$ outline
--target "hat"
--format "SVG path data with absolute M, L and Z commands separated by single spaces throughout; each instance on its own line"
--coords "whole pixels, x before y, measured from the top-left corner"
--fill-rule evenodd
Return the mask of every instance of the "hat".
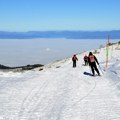
M 89 55 L 93 55 L 92 52 L 89 52 Z

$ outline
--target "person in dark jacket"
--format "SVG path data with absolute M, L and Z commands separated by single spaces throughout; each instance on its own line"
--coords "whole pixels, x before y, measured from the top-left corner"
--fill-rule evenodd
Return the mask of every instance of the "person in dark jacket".
M 88 58 L 86 54 L 84 57 L 85 66 L 86 65 L 88 65 Z
M 91 68 L 93 75 L 94 77 L 95 75 L 95 70 L 100 77 L 100 75 L 99 71 L 96 65 L 96 62 L 99 66 L 99 63 L 96 57 L 94 57 L 96 56 L 92 54 L 92 52 L 89 53 L 88 61 L 89 65 Z
M 76 61 L 78 61 L 78 59 L 75 54 L 72 58 L 73 63 L 73 67 L 76 67 Z

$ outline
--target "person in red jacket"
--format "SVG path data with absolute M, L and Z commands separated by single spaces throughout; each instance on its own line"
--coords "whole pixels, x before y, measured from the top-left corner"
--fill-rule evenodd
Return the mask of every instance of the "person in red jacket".
M 91 68 L 91 69 L 94 77 L 95 75 L 95 70 L 99 76 L 100 76 L 100 75 L 99 71 L 96 65 L 96 62 L 99 66 L 99 63 L 97 59 L 92 53 L 91 51 L 89 54 L 88 61 L 89 65 Z
M 73 55 L 72 59 L 73 63 L 73 67 L 76 67 L 76 61 L 78 61 L 78 57 L 77 59 L 76 55 Z
M 86 54 L 84 57 L 85 66 L 86 65 L 88 65 L 88 58 Z

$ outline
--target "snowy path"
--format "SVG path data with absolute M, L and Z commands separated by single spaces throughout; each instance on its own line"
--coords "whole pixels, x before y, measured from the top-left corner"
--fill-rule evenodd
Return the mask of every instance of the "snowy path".
M 108 70 L 103 76 L 99 77 L 92 77 L 88 75 L 84 74 L 84 72 L 90 72 L 89 66 L 83 66 L 80 60 L 78 63 L 76 68 L 72 68 L 71 60 L 67 60 L 55 65 L 61 66 L 58 68 L 54 65 L 49 68 L 42 71 L 31 71 L 24 73 L 2 73 L 1 71 L 0 78 L 0 120 L 120 120 L 120 91 L 119 86 L 120 81 L 116 80 L 118 82 L 113 82 L 114 76 L 113 74 L 111 79 L 109 78 L 111 69 Z M 119 74 L 120 69 L 116 69 L 113 73 L 114 75 L 116 73 L 119 80 Z M 119 68 L 120 61 L 117 61 L 115 68 Z M 82 59 L 83 56 L 79 56 L 79 59 Z M 110 63 L 113 64 L 115 63 Z

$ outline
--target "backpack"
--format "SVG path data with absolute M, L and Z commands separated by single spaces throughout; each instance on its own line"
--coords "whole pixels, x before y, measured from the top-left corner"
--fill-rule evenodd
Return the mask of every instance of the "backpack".
M 75 56 L 73 56 L 72 60 L 77 60 L 77 57 Z
M 95 60 L 94 55 L 90 55 L 89 58 L 90 58 L 90 62 L 95 62 Z

